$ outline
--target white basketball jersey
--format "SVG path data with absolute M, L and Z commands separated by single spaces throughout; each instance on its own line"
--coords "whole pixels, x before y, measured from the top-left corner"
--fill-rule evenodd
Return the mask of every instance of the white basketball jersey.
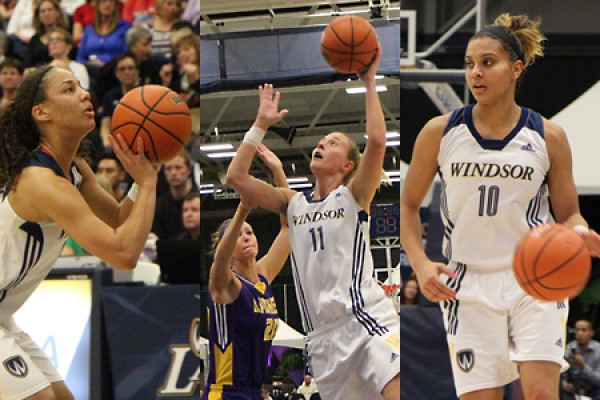
M 59 256 L 65 240 L 65 234 L 61 227 L 53 222 L 38 223 L 24 220 L 16 214 L 8 200 L 8 190 L 0 196 L 0 260 L 0 323 L 8 323 L 11 317 L 23 304 L 47 275 Z M 52 157 L 38 149 L 27 166 L 40 166 L 50 168 L 59 176 L 65 176 Z M 74 164 L 72 165 L 70 181 L 79 188 L 82 179 Z
M 291 258 L 297 297 L 305 330 L 310 332 L 325 324 L 333 322 L 344 316 L 353 314 L 371 334 L 381 334 L 382 327 L 364 308 L 385 296 L 373 277 L 373 263 L 369 244 L 368 213 L 357 204 L 349 190 L 344 186 L 340 186 L 322 200 L 312 200 L 310 193 L 297 193 L 291 200 L 288 206 L 287 213 L 292 251 Z
M 515 248 L 522 235 L 533 226 L 551 221 L 546 178 L 550 164 L 544 134 L 542 117 L 538 113 L 523 107 L 520 120 L 511 133 L 503 140 L 491 140 L 482 138 L 473 125 L 472 114 L 473 104 L 452 112 L 442 138 L 438 158 L 442 187 L 440 203 L 442 218 L 445 225 L 444 244 L 444 255 L 450 260 L 467 264 L 498 266 L 510 266 Z

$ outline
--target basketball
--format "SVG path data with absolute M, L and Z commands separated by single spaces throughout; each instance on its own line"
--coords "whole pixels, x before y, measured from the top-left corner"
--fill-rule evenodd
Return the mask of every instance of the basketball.
M 343 73 L 354 73 L 362 71 L 370 65 L 376 54 L 378 47 L 378 41 L 375 29 L 371 25 L 366 19 L 356 16 L 346 16 L 336 17 L 326 28 L 323 33 L 321 39 L 321 53 L 328 64 L 337 71 Z
M 578 294 L 586 286 L 591 270 L 591 259 L 588 249 L 579 234 L 569 227 L 561 224 L 554 224 L 550 225 L 540 225 L 525 234 L 521 240 L 516 250 L 513 262 L 513 271 L 518 283 L 525 292 L 539 300 L 552 301 L 564 300 Z
M 112 135 L 121 134 L 132 151 L 137 151 L 135 143 L 139 136 L 143 139 L 145 156 L 152 162 L 166 162 L 177 156 L 190 137 L 192 129 L 192 122 L 189 108 L 180 95 L 166 87 L 158 85 L 146 85 L 135 88 L 124 95 L 116 107 L 112 117 Z

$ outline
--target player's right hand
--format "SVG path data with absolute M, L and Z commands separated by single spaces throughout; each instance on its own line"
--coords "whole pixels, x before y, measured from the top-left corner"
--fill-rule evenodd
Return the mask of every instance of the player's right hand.
M 428 261 L 414 268 L 420 287 L 421 293 L 428 299 L 433 302 L 438 302 L 455 298 L 456 296 L 456 292 L 443 283 L 440 277 L 441 273 L 453 277 L 457 276 L 452 270 L 442 263 L 433 262 L 428 260 Z
M 157 178 L 157 173 L 155 167 L 144 155 L 144 147 L 142 138 L 138 138 L 134 146 L 136 146 L 136 152 L 134 153 L 129 147 L 122 136 L 123 135 L 117 134 L 116 138 L 112 135 L 107 136 L 116 155 L 125 169 L 134 180 L 136 182 L 141 185 L 146 182 L 156 184 Z
M 263 86 L 259 86 L 259 97 L 260 103 L 256 119 L 253 125 L 266 131 L 271 126 L 282 120 L 287 115 L 288 111 L 287 109 L 279 110 L 280 92 L 274 92 L 273 85 L 267 83 Z

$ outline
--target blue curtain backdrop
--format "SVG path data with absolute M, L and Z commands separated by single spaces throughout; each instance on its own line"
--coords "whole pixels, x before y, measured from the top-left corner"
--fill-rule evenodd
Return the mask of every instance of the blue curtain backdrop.
M 344 75 L 337 73 L 326 64 L 320 52 L 320 40 L 324 27 L 303 28 L 218 35 L 201 36 L 200 60 L 201 74 L 200 84 L 202 93 L 217 91 L 253 88 L 259 83 L 270 82 L 283 86 L 323 83 L 338 80 Z M 380 64 L 379 73 L 399 77 L 400 65 L 400 21 L 377 21 L 373 22 L 383 50 L 383 58 Z

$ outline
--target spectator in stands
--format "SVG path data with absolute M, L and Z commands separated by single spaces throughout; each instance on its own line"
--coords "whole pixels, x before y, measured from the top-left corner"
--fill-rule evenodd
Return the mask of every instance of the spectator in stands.
M 111 134 L 111 126 L 112 116 L 116 107 L 120 100 L 125 94 L 139 85 L 139 72 L 135 56 L 131 53 L 127 52 L 117 57 L 115 63 L 114 74 L 119 83 L 117 86 L 107 91 L 104 95 L 102 103 L 102 114 L 100 132 L 105 148 L 109 148 L 110 144 L 107 137 Z
M 168 191 L 159 196 L 157 200 L 154 221 L 152 230 L 160 239 L 173 238 L 177 237 L 185 233 L 181 215 L 182 211 L 183 200 L 187 194 L 193 191 L 198 191 L 191 177 L 192 171 L 192 161 L 188 152 L 183 148 L 179 155 L 173 159 L 164 163 L 163 168 L 164 174 L 169 188 Z
M 178 39 L 174 44 L 174 50 L 176 62 L 173 68 L 169 87 L 176 92 L 181 94 L 190 108 L 199 107 L 199 102 L 200 56 L 199 52 L 200 40 L 199 36 L 193 33 L 191 33 Z
M 405 305 L 417 305 L 419 296 L 420 290 L 418 282 L 415 277 L 411 277 L 404 281 L 400 290 L 400 304 Z
M 200 71 L 199 62 L 200 56 L 199 52 L 200 40 L 199 36 L 195 34 L 189 23 L 183 23 L 173 32 L 172 39 L 172 44 L 174 55 L 174 63 L 164 65 L 160 72 L 162 84 L 181 94 L 186 100 L 189 106 L 196 107 L 199 103 L 199 83 Z
M 8 43 L 8 39 L 5 31 L 1 30 L 0 31 L 0 62 L 4 61 L 5 57 L 5 54 L 7 50 Z
M 199 21 L 200 17 L 200 0 L 189 0 L 187 4 L 181 17 L 182 20 L 185 20 L 195 24 Z
M 126 193 L 126 185 L 125 183 L 126 173 L 118 158 L 113 155 L 104 154 L 99 160 L 96 169 L 96 175 L 100 176 L 107 180 L 110 186 L 110 192 L 117 201 L 121 201 L 124 197 Z
M 297 387 L 296 392 L 297 393 L 304 395 L 306 399 L 309 399 L 312 394 L 319 391 L 318 390 L 316 383 L 315 383 L 311 374 L 305 374 L 303 382 Z
M 167 58 L 170 58 L 172 53 L 171 38 L 171 34 L 173 26 L 179 20 L 182 13 L 181 0 L 156 0 L 156 13 L 155 17 L 144 25 L 152 34 L 152 54 L 161 54 Z
M 155 8 L 156 0 L 125 0 L 123 10 L 123 19 L 133 24 L 139 24 L 147 21 L 155 16 Z
M 575 325 L 576 334 L 575 339 L 566 346 L 565 357 L 569 362 L 571 366 L 567 371 L 561 374 L 561 389 L 560 400 L 574 400 L 579 398 L 579 394 L 587 396 L 593 400 L 600 400 L 600 342 L 593 340 L 594 334 L 594 330 L 589 320 L 578 320 Z
M 200 193 L 197 191 L 191 191 L 183 198 L 182 211 L 182 220 L 185 233 L 180 236 L 181 239 L 192 239 L 196 240 L 200 239 L 201 204 Z
M 73 42 L 71 34 L 65 29 L 58 27 L 53 30 L 49 35 L 48 40 L 48 48 L 51 59 L 52 57 L 51 65 L 64 68 L 69 69 L 79 81 L 82 87 L 88 91 L 90 88 L 90 79 L 86 66 L 70 58 L 70 54 L 73 48 Z
M 75 11 L 73 15 L 72 26 L 72 33 L 73 39 L 76 45 L 79 45 L 84 31 L 87 26 L 92 24 L 95 20 L 95 8 L 93 2 L 90 0 L 86 0 L 86 2 L 78 7 Z
M 68 21 L 60 6 L 60 0 L 42 0 L 36 2 L 34 8 L 33 25 L 36 33 L 32 37 L 28 44 L 29 56 L 29 62 L 28 67 L 34 67 L 49 63 L 52 59 L 49 53 L 49 40 L 50 32 L 59 27 L 67 30 L 67 25 Z
M 1 0 L 0 3 L 0 15 L 2 27 L 6 27 L 7 26 L 14 9 L 18 0 Z
M 213 236 L 214 260 L 210 270 L 208 302 L 211 318 L 209 318 L 209 339 L 211 351 L 210 368 L 205 391 L 200 399 L 205 400 L 220 398 L 256 399 L 261 397 L 261 388 L 264 381 L 272 342 L 276 334 L 279 321 L 277 309 L 270 285 L 285 264 L 290 251 L 287 221 L 283 215 L 280 219 L 280 231 L 265 255 L 257 261 L 258 243 L 251 226 L 245 221 L 253 206 L 242 198 L 233 217 L 223 222 Z M 280 160 L 265 147 L 259 155 L 273 173 L 276 184 L 287 188 L 287 180 Z M 221 356 L 225 353 L 233 354 L 233 357 Z
M 131 24 L 121 19 L 119 9 L 118 0 L 94 0 L 95 14 L 95 20 L 93 24 L 87 26 L 84 31 L 80 44 L 77 57 L 77 61 L 85 64 L 90 68 L 97 69 L 119 55 L 127 51 L 125 36 L 127 31 L 131 28 Z
M 24 65 L 18 58 L 8 57 L 0 64 L 0 86 L 2 89 L 2 97 L 0 101 L 0 109 L 2 109 L 12 102 L 15 97 L 17 89 L 24 77 Z
M 129 51 L 136 56 L 138 63 L 141 84 L 163 84 L 160 75 L 160 70 L 169 60 L 162 55 L 158 54 L 152 54 L 152 35 L 150 31 L 144 27 L 136 26 L 128 31 L 126 37 L 127 44 Z
M 174 91 L 180 94 L 190 108 L 193 124 L 192 122 L 193 136 L 199 135 L 200 119 L 200 86 L 199 82 L 200 78 L 200 56 L 199 51 L 200 41 L 200 37 L 193 32 L 190 28 L 186 27 L 173 33 L 173 44 L 175 59 L 175 64 L 170 63 L 165 65 L 161 68 L 160 75 L 164 86 L 168 86 Z
M 16 5 L 13 11 L 6 29 L 10 43 L 10 50 L 9 55 L 19 58 L 27 65 L 29 64 L 29 56 L 27 44 L 35 33 L 35 30 L 33 26 L 33 16 L 34 0 L 19 0 Z

